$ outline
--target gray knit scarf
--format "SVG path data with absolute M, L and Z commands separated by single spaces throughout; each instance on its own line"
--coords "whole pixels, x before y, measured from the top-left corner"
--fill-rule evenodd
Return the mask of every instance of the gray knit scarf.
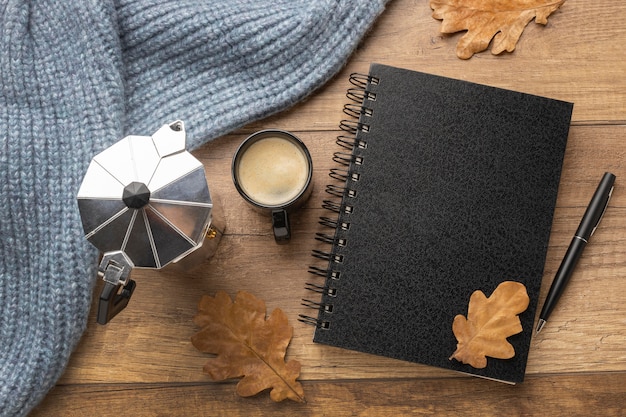
M 194 148 L 249 122 L 287 108 L 320 86 L 341 68 L 363 34 L 381 12 L 387 0 L 106 0 L 54 1 L 0 0 L 0 416 L 26 415 L 39 402 L 60 377 L 86 325 L 96 273 L 97 251 L 85 241 L 75 199 L 80 182 L 92 157 L 127 134 L 149 135 L 164 124 L 177 119 L 185 120 L 189 148 Z

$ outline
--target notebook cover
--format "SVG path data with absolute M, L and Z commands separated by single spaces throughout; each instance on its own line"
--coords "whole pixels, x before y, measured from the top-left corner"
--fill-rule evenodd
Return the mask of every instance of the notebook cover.
M 328 277 L 325 286 L 335 290 L 322 296 L 322 305 L 332 305 L 332 312 L 321 309 L 317 321 L 329 324 L 315 329 L 314 342 L 455 370 L 514 383 L 523 381 L 553 216 L 573 105 L 566 102 L 373 63 L 369 74 L 380 81 L 377 85 L 368 82 L 363 108 L 372 109 L 372 115 L 361 115 L 360 122 L 365 126 L 356 136 L 367 143 L 365 150 L 355 146 L 354 156 L 362 159 L 362 164 L 351 163 L 349 172 L 358 174 L 358 181 L 348 180 L 345 186 L 355 192 L 354 198 L 344 194 L 344 204 L 352 208 L 351 213 L 341 212 L 339 222 L 350 226 L 348 230 L 337 229 L 335 239 L 345 239 L 345 246 L 334 245 L 331 252 L 339 257 L 328 268 L 340 273 L 337 279 Z M 524 332 L 508 338 L 516 353 L 512 359 L 505 360 L 489 358 L 487 367 L 480 370 L 447 358 L 455 351 L 457 342 L 452 331 L 452 321 L 457 314 L 467 315 L 470 294 L 479 289 L 489 297 L 499 283 L 510 280 L 522 282 L 526 287 L 530 300 L 529 308 L 519 316 Z

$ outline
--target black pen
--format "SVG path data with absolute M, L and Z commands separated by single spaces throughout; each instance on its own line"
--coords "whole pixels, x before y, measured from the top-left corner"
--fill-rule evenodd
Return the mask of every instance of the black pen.
M 567 250 L 550 288 L 540 314 L 536 332 L 539 333 L 542 329 L 566 286 L 581 255 L 589 240 L 595 231 L 606 209 L 613 190 L 614 184 L 616 177 L 612 173 L 606 172 L 603 177 L 589 204 L 578 228 Z

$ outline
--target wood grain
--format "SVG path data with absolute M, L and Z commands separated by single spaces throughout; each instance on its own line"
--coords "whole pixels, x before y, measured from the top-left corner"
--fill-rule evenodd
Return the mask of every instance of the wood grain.
M 550 18 L 546 27 L 530 22 L 514 53 L 497 56 L 482 52 L 466 62 L 455 57 L 454 49 L 460 35 L 441 35 L 426 1 L 393 0 L 341 72 L 303 102 L 282 113 L 254 123 L 193 151 L 204 164 L 212 194 L 221 201 L 227 229 L 216 256 L 188 274 L 142 270 L 132 273 L 138 287 L 127 309 L 107 326 L 96 325 L 93 311 L 85 334 L 60 382 L 33 414 L 37 416 L 112 416 L 121 414 L 139 416 L 197 416 L 316 415 L 359 416 L 390 415 L 526 415 L 617 416 L 626 413 L 626 257 L 626 192 L 621 183 L 626 176 L 626 47 L 626 10 L 620 2 L 569 0 Z M 350 72 L 366 72 L 370 62 L 378 62 L 571 101 L 575 104 L 541 293 L 544 297 L 572 235 L 604 170 L 617 174 L 616 189 L 608 211 L 581 260 L 569 286 L 546 328 L 533 339 L 525 383 L 512 387 L 429 367 L 313 344 L 313 329 L 297 321 L 298 315 L 308 311 L 299 302 L 307 295 L 303 285 L 312 278 L 306 268 L 314 261 L 309 251 L 323 246 L 314 239 L 323 199 L 336 138 Z M 214 384 L 201 371 L 207 356 L 192 348 L 189 337 L 197 330 L 192 321 L 200 297 L 221 290 L 233 295 L 244 289 L 266 300 L 268 310 L 283 308 L 295 330 L 287 355 L 302 362 L 302 377 L 308 404 L 272 403 L 266 394 L 245 400 L 234 393 L 234 382 Z M 308 203 L 293 217 L 294 237 L 289 246 L 274 245 L 268 218 L 249 208 L 235 191 L 230 175 L 231 158 L 238 144 L 251 132 L 272 126 L 293 131 L 308 145 L 314 162 L 314 191 Z
M 32 416 L 61 415 L 67 417 L 113 415 L 165 416 L 170 417 L 207 416 L 251 417 L 304 415 L 309 416 L 433 416 L 527 416 L 531 415 L 585 417 L 598 414 L 605 417 L 622 416 L 626 405 L 622 388 L 626 382 L 626 373 L 555 375 L 531 378 L 521 386 L 510 386 L 469 377 L 392 379 L 328 381 L 304 381 L 307 404 L 273 403 L 266 394 L 244 399 L 234 394 L 234 383 L 208 383 L 178 384 L 174 383 L 113 385 L 91 384 L 76 386 L 60 386 L 54 389 L 39 410 Z M 593 409 L 597 414 L 588 414 Z

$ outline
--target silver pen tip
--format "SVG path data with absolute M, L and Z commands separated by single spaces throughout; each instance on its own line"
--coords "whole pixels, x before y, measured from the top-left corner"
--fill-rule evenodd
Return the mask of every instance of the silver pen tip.
M 541 331 L 546 323 L 546 320 L 543 319 L 539 319 L 536 330 L 537 335 L 540 331 Z

